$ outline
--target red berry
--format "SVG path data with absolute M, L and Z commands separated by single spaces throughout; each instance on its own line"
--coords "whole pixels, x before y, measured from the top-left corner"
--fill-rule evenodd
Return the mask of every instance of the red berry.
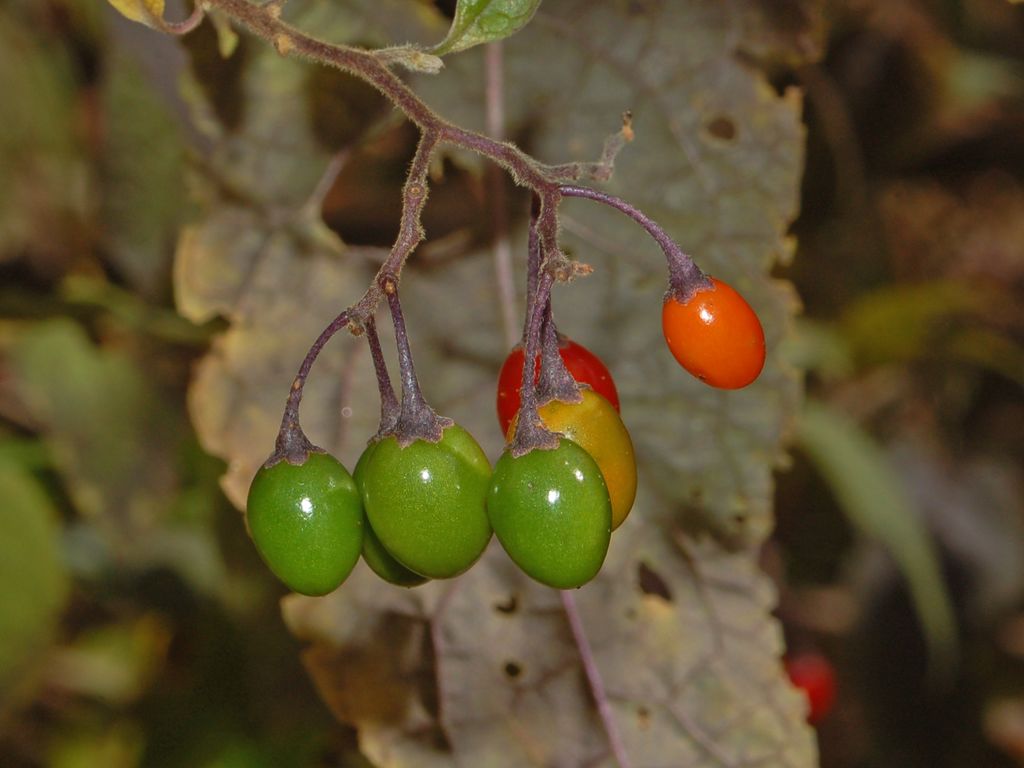
M 788 657 L 784 661 L 785 668 L 793 684 L 804 691 L 809 701 L 808 721 L 813 724 L 820 722 L 832 709 L 836 696 L 837 685 L 833 667 L 826 657 L 816 652 L 802 652 Z
M 753 382 L 761 372 L 765 361 L 765 340 L 763 330 L 757 316 L 743 297 L 724 282 L 711 277 L 712 287 L 697 291 L 689 300 L 682 302 L 671 296 L 664 301 L 662 317 L 663 331 L 670 350 L 680 365 L 693 375 L 711 386 L 726 389 L 742 388 Z
M 560 341 L 559 352 L 568 370 L 577 382 L 589 385 L 593 390 L 606 399 L 619 411 L 620 407 L 618 395 L 612 376 L 602 361 L 585 347 L 569 339 L 563 337 Z M 497 397 L 497 412 L 503 435 L 507 434 L 509 426 L 520 408 L 520 393 L 524 362 L 524 353 L 521 345 L 516 345 L 506 359 L 499 373 Z M 539 377 L 539 355 L 535 367 L 535 382 Z

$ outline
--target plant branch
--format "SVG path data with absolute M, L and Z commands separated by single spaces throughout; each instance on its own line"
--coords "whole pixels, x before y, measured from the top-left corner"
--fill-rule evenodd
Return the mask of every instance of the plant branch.
M 579 197 L 597 201 L 621 211 L 645 228 L 662 249 L 667 260 L 670 284 L 670 293 L 680 301 L 688 301 L 698 290 L 710 288 L 712 285 L 709 279 L 671 237 L 656 222 L 634 206 L 615 196 L 598 190 L 568 185 L 564 185 L 559 188 L 561 195 L 568 197 Z
M 554 400 L 566 403 L 578 403 L 582 401 L 579 385 L 569 371 L 560 353 L 560 341 L 553 317 L 551 298 L 549 298 L 545 308 L 541 332 L 540 355 L 540 373 L 537 390 L 538 404 L 543 405 Z
M 196 0 L 191 14 L 185 19 L 179 22 L 169 21 L 153 13 L 146 3 L 141 4 L 141 8 L 151 25 L 163 32 L 181 37 L 191 32 L 201 24 L 206 15 L 204 6 L 200 0 Z
M 540 348 L 540 370 L 537 385 L 537 397 L 539 407 L 554 399 L 566 402 L 580 402 L 581 397 L 577 383 L 567 369 L 559 352 L 559 339 L 553 316 L 551 295 L 549 290 L 543 309 Z M 531 207 L 528 241 L 527 275 L 528 293 L 536 302 L 538 281 L 540 280 L 541 248 L 538 229 L 540 206 L 539 198 L 534 195 Z M 535 357 L 532 364 L 534 379 L 538 378 L 536 372 L 537 362 Z M 529 359 L 524 357 L 524 367 Z
M 543 424 L 538 413 L 538 397 L 534 374 L 536 360 L 539 352 L 541 331 L 544 315 L 544 307 L 550 296 L 553 279 L 549 273 L 544 273 L 538 278 L 535 294 L 528 297 L 528 310 L 524 330 L 524 363 L 520 389 L 520 408 L 514 434 L 508 449 L 514 457 L 519 457 L 535 449 L 555 449 L 559 444 L 559 436 L 549 431 Z
M 544 167 L 513 144 L 488 137 L 460 127 L 438 116 L 373 52 L 347 46 L 331 44 L 315 38 L 280 20 L 280 8 L 254 5 L 246 0 L 204 0 L 209 7 L 219 9 L 256 35 L 273 44 L 282 55 L 295 55 L 337 68 L 360 78 L 377 88 L 398 109 L 424 132 L 434 132 L 439 141 L 458 145 L 490 159 L 508 171 L 519 184 L 538 190 L 545 189 L 557 194 L 557 179 L 548 178 Z
M 325 344 L 341 329 L 349 326 L 351 319 L 351 311 L 345 310 L 336 317 L 320 334 L 307 353 L 291 386 L 276 444 L 275 451 L 266 463 L 267 467 L 284 459 L 293 464 L 303 464 L 310 452 L 323 450 L 312 445 L 301 428 L 299 417 L 299 408 L 304 386 L 312 366 Z

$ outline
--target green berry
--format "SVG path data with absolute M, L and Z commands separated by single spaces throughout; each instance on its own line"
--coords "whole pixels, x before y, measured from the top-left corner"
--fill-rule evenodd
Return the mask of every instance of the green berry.
M 387 437 L 376 444 L 361 473 L 361 488 L 369 522 L 384 548 L 406 568 L 429 578 L 448 578 L 467 570 L 482 554 L 492 534 L 485 507 L 485 500 L 490 478 L 490 466 L 486 456 L 471 435 L 457 424 L 444 429 L 440 442 L 417 440 L 403 448 L 394 437 Z
M 406 568 L 389 553 L 368 523 L 364 530 L 362 553 L 363 559 L 372 570 L 382 579 L 398 586 L 411 587 L 425 583 L 428 579 Z M 362 493 L 362 477 L 368 458 L 376 447 L 378 443 L 372 442 L 364 451 L 360 457 L 353 471 L 353 477 L 358 487 Z
M 563 589 L 578 587 L 593 578 L 601 568 L 610 542 L 612 519 L 611 501 L 600 468 L 589 454 L 576 444 L 562 437 L 557 448 L 550 450 L 535 449 L 517 458 L 506 451 L 496 465 L 487 501 L 488 512 L 496 536 L 511 558 L 527 575 L 548 586 Z
M 258 471 L 249 489 L 246 514 L 249 531 L 259 553 L 272 572 L 292 590 L 309 595 L 324 595 L 339 586 L 353 569 L 361 551 L 364 531 L 364 519 L 361 498 L 353 479 L 341 463 L 327 453 L 313 451 L 302 464 L 295 465 L 283 460 Z

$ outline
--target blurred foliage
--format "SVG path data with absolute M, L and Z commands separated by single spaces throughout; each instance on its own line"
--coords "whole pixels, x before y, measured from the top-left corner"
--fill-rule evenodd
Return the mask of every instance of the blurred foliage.
M 820 647 L 840 666 L 840 698 L 837 713 L 819 729 L 823 766 L 1007 766 L 1020 764 L 1018 705 L 1024 685 L 1023 656 L 1005 639 L 1024 605 L 1024 313 L 1024 235 L 1021 203 L 1024 190 L 1024 10 L 1007 2 L 962 1 L 830 4 L 830 51 L 821 63 L 778 74 L 780 82 L 799 82 L 807 91 L 808 156 L 801 216 L 794 228 L 801 247 L 785 275 L 796 281 L 808 315 L 788 350 L 792 360 L 809 369 L 810 418 L 801 424 L 793 470 L 779 477 L 778 528 L 766 561 L 785 583 L 780 608 L 791 647 Z M 926 607 L 943 591 L 950 597 L 959 654 L 939 669 L 926 651 L 939 641 Z M 935 551 L 938 567 L 901 568 L 909 549 Z
M 599 272 L 558 297 L 563 324 L 611 360 L 647 471 L 637 526 L 623 530 L 606 578 L 579 596 L 598 650 L 642 759 L 701 742 L 699 764 L 728 764 L 719 726 L 756 687 L 784 702 L 740 710 L 753 736 L 791 727 L 758 719 L 799 710 L 771 663 L 780 646 L 768 613 L 774 597 L 747 548 L 726 554 L 715 542 L 759 541 L 770 526 L 771 467 L 783 428 L 794 438 L 792 466 L 776 475 L 778 527 L 761 560 L 779 584 L 779 616 L 790 647 L 818 646 L 839 666 L 839 706 L 817 732 L 825 768 L 1020 765 L 1024 742 L 1024 7 L 1004 0 L 797 2 L 680 3 L 692 24 L 661 24 L 630 38 L 664 3 L 587 4 L 548 0 L 525 30 L 507 41 L 509 135 L 547 161 L 588 155 L 625 106 L 634 106 L 640 141 L 624 153 L 613 187 L 665 222 L 707 267 L 751 291 L 778 350 L 763 386 L 734 408 L 650 364 L 655 336 L 636 309 L 661 290 L 655 259 L 636 232 L 578 204 L 566 205 L 565 244 Z M 576 662 L 550 594 L 519 583 L 494 556 L 469 575 L 460 592 L 383 590 L 360 573 L 330 601 L 287 598 L 281 622 L 281 590 L 257 560 L 232 505 L 268 443 L 294 365 L 326 316 L 357 294 L 395 230 L 397 193 L 414 138 L 372 91 L 346 76 L 285 63 L 217 18 L 179 43 L 130 22 L 96 0 L 10 0 L 0 5 L 0 84 L 7 106 L 0 129 L 0 758 L 2 766 L 366 766 L 349 723 L 359 723 L 363 750 L 438 760 L 435 669 L 495 692 L 488 731 L 464 716 L 486 706 L 464 686 L 448 692 L 449 738 L 515 756 L 515 729 L 575 729 L 574 754 L 601 747 L 582 687 L 558 672 Z M 455 152 L 442 162 L 425 220 L 432 239 L 413 261 L 409 297 L 417 356 L 439 408 L 459 410 L 494 454 L 489 378 L 500 361 L 486 249 L 492 237 L 479 164 Z M 309 0 L 303 25 L 365 44 L 436 43 L 451 25 L 429 2 Z M 481 58 L 472 52 L 445 57 L 446 70 L 414 81 L 433 106 L 470 126 L 483 126 Z M 352 454 L 374 417 L 372 401 L 351 399 L 347 420 L 319 418 L 317 427 Z M 697 682 L 680 724 L 644 702 L 663 681 L 692 672 Z M 310 389 L 310 412 L 336 413 L 348 351 L 317 367 L 327 383 Z M 801 160 L 796 87 L 802 91 L 808 155 L 794 240 L 783 238 L 797 207 L 791 182 Z M 778 259 L 776 275 L 794 282 L 806 312 L 791 335 L 787 291 L 756 276 Z M 688 666 L 707 639 L 705 599 L 727 623 L 715 658 Z M 806 370 L 811 406 L 798 424 L 791 364 Z M 533 10 L 536 2 L 439 3 L 442 10 Z M 424 309 L 450 299 L 453 284 L 466 306 L 453 322 Z M 331 188 L 313 194 L 324 168 L 342 150 L 347 158 Z M 638 81 L 680 90 L 672 108 L 636 89 Z M 287 293 L 318 309 L 285 329 L 296 302 L 271 300 Z M 346 385 L 355 393 L 373 388 L 364 364 Z M 665 149 L 701 162 L 698 180 Z M 936 673 L 937 646 L 960 651 Z M 642 613 L 635 637 L 615 617 Z M 486 13 L 459 29 L 479 34 Z M 636 16 L 611 26 L 603 13 Z M 438 654 L 427 634 L 445 632 Z M 137 17 L 143 1 L 119 2 Z

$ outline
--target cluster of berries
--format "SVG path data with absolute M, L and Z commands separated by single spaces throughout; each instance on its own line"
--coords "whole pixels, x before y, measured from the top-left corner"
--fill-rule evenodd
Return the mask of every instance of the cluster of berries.
M 479 558 L 494 533 L 512 560 L 528 575 L 547 586 L 563 589 L 578 587 L 597 575 L 608 551 L 611 534 L 628 516 L 637 491 L 637 471 L 632 442 L 619 413 L 619 398 L 612 376 L 600 359 L 581 345 L 557 335 L 558 356 L 576 385 L 575 398 L 552 399 L 534 409 L 542 428 L 558 437 L 552 444 L 516 453 L 511 448 L 520 416 L 522 387 L 536 384 L 541 375 L 541 354 L 536 354 L 533 381 L 525 375 L 525 352 L 518 345 L 507 358 L 498 377 L 497 411 L 500 425 L 510 444 L 493 468 L 476 440 L 463 427 L 428 410 L 437 427 L 437 439 L 408 439 L 392 423 L 371 440 L 351 474 L 334 457 L 308 443 L 299 429 L 299 450 L 279 437 L 278 450 L 256 474 L 247 499 L 247 525 L 258 550 L 270 569 L 291 589 L 309 595 L 324 595 L 343 583 L 361 555 L 372 570 L 388 582 L 408 587 L 461 574 Z M 663 306 L 663 330 L 669 348 L 681 365 L 709 385 L 727 389 L 746 386 L 759 375 L 765 359 L 764 335 L 756 315 L 740 295 L 723 282 L 711 278 L 703 288 L 682 299 L 670 292 Z M 392 306 L 401 360 L 411 366 L 404 329 Z M 420 397 L 413 373 L 410 381 L 403 370 L 403 402 Z M 381 398 L 395 400 L 388 381 Z M 380 347 L 373 332 L 370 348 Z

